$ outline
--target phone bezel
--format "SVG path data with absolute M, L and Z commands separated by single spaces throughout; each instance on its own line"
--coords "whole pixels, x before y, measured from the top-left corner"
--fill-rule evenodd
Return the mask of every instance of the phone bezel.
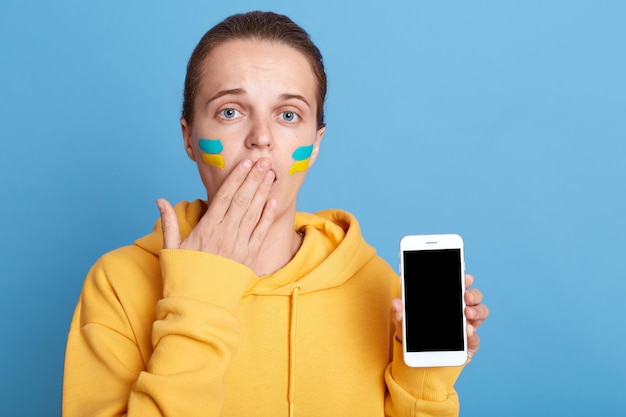
M 461 303 L 462 301 L 463 340 L 465 341 L 463 350 L 447 351 L 431 351 L 413 352 L 407 350 L 407 343 L 403 342 L 403 357 L 406 364 L 411 367 L 435 367 L 460 366 L 466 363 L 467 359 L 467 322 L 465 314 L 465 302 L 464 298 L 465 286 L 465 273 L 464 246 L 462 237 L 457 234 L 427 234 L 423 235 L 408 235 L 403 237 L 400 242 L 400 273 L 403 305 L 406 305 L 404 259 L 404 251 L 410 251 L 452 249 L 460 249 L 461 275 Z M 406 336 L 407 332 L 406 321 L 403 320 L 402 330 L 403 341 L 407 340 Z M 403 313 L 403 318 L 406 312 L 406 307 Z

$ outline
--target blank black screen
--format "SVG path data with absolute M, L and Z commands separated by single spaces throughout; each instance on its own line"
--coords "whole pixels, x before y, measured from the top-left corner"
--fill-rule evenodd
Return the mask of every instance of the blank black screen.
M 441 249 L 443 250 L 409 251 L 404 251 L 405 318 L 407 329 L 407 351 L 413 352 L 436 351 L 452 351 L 464 349 L 462 300 L 461 285 L 461 262 L 459 249 Z

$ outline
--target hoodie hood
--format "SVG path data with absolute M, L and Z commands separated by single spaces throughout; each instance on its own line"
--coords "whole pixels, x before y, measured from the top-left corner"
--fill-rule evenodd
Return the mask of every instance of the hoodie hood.
M 301 294 L 338 286 L 344 283 L 366 264 L 376 256 L 375 250 L 363 239 L 358 222 L 354 216 L 344 211 L 333 209 L 319 212 L 314 214 L 301 212 L 296 213 L 294 229 L 304 234 L 302 246 L 291 261 L 275 273 L 252 279 L 247 291 L 252 294 L 281 295 L 290 296 L 296 282 Z M 185 239 L 207 209 L 207 204 L 201 200 L 190 202 L 179 202 L 174 208 L 178 217 L 181 239 Z M 158 256 L 163 247 L 161 219 L 155 222 L 153 232 L 137 240 L 136 245 Z

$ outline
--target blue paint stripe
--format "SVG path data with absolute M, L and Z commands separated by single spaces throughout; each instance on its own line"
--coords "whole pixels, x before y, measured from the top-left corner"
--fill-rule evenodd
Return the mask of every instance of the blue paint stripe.
M 209 154 L 218 154 L 223 151 L 223 145 L 219 139 L 204 139 L 200 138 L 199 141 L 199 146 L 202 152 Z
M 292 155 L 293 159 L 299 161 L 304 160 L 311 157 L 314 145 L 312 144 L 313 145 L 300 147 L 295 150 Z

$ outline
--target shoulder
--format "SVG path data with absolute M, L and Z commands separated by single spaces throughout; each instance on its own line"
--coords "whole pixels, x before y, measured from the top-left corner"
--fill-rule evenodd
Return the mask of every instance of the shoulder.
M 108 277 L 112 280 L 116 281 L 133 276 L 135 277 L 154 272 L 159 268 L 159 256 L 135 245 L 130 245 L 118 248 L 105 254 L 98 259 L 92 268 L 92 272 L 96 272 L 101 273 Z
M 394 283 L 400 279 L 396 271 L 382 258 L 378 255 L 375 255 L 363 268 L 363 272 L 366 272 L 368 275 L 376 277 L 376 279 L 381 280 L 388 282 Z
M 109 303 L 124 305 L 136 304 L 139 300 L 145 300 L 152 304 L 162 297 L 162 287 L 159 257 L 135 245 L 131 245 L 116 249 L 101 256 L 91 268 L 85 280 L 81 297 L 83 301 L 100 299 Z

